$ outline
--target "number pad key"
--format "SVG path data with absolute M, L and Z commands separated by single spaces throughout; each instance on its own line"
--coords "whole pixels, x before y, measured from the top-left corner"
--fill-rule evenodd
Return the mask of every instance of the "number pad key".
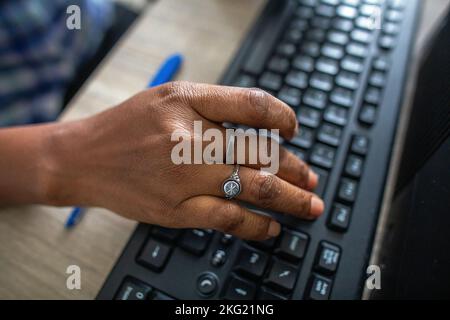
M 238 257 L 236 261 L 237 265 L 236 266 L 236 270 L 245 274 L 251 277 L 257 278 L 262 276 L 264 272 L 268 262 L 269 258 L 267 254 L 258 250 L 244 246 L 239 252 Z
M 274 260 L 269 273 L 267 277 L 264 281 L 267 285 L 271 286 L 276 289 L 286 292 L 293 290 L 297 279 L 298 271 L 295 267 L 280 260 Z
M 336 272 L 339 263 L 341 252 L 340 248 L 334 245 L 324 241 L 322 241 L 319 245 L 315 263 L 315 267 L 317 270 L 326 274 L 332 274 Z
M 288 260 L 291 260 L 295 262 L 303 258 L 306 252 L 309 238 L 306 234 L 298 232 L 292 231 L 286 229 L 283 233 L 280 242 L 279 246 L 274 251 L 279 255 Z
M 321 144 L 316 144 L 312 150 L 312 151 L 310 159 L 311 163 L 315 164 L 322 167 L 329 169 L 331 169 L 333 165 L 335 156 L 335 149 Z

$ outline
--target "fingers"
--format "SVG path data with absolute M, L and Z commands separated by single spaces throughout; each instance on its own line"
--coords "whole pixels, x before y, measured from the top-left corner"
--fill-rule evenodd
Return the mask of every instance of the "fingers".
M 243 134 L 236 130 L 234 148 L 234 162 L 254 169 L 269 168 L 270 166 L 277 167 L 276 175 L 286 181 L 302 188 L 313 191 L 318 183 L 318 177 L 309 167 L 305 162 L 282 146 L 281 146 L 273 139 L 258 139 L 257 134 Z M 226 155 L 227 151 L 227 135 L 225 129 L 221 126 L 215 124 L 208 121 L 204 127 L 219 129 L 224 140 L 222 144 L 223 148 L 223 163 L 227 163 Z M 265 148 L 264 156 L 270 163 L 261 160 L 261 148 Z M 204 150 L 205 148 L 209 142 L 204 142 Z M 274 152 L 273 148 L 278 148 L 278 152 Z
M 259 215 L 248 210 L 233 201 L 225 200 L 217 197 L 207 196 L 197 196 L 186 200 L 177 207 L 177 211 L 188 217 L 188 225 L 183 227 L 209 228 L 233 235 L 240 238 L 251 240 L 263 240 L 269 238 L 278 236 L 280 232 L 280 224 L 268 216 Z
M 324 204 L 322 200 L 311 192 L 304 190 L 285 181 L 274 175 L 242 166 L 241 165 L 239 173 L 242 189 L 237 199 L 250 203 L 258 207 L 289 214 L 306 219 L 315 219 L 323 213 L 324 209 Z M 209 178 L 204 182 L 205 188 L 202 192 L 208 194 L 223 197 L 223 192 L 221 185 L 230 175 L 233 170 L 233 166 L 218 166 L 206 166 L 204 175 Z
M 280 135 L 287 139 L 291 139 L 296 133 L 298 126 L 295 113 L 290 107 L 281 101 L 267 93 L 259 89 L 251 89 L 184 82 L 174 82 L 169 85 L 174 93 L 187 101 L 189 105 L 205 118 L 215 122 L 229 122 L 241 124 L 256 128 L 275 129 L 280 129 Z

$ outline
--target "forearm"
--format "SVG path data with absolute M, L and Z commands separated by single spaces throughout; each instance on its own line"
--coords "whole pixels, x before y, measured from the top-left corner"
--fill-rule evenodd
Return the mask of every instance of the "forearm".
M 74 188 L 70 180 L 71 176 L 65 174 L 66 168 L 72 166 L 72 161 L 66 160 L 78 152 L 66 152 L 64 144 L 70 145 L 72 141 L 62 141 L 72 135 L 66 133 L 71 130 L 77 123 L 64 124 L 58 123 L 0 129 L 0 205 L 33 204 L 68 205 L 77 201 L 74 190 L 69 194 L 65 188 Z M 71 159 L 74 163 L 77 159 Z

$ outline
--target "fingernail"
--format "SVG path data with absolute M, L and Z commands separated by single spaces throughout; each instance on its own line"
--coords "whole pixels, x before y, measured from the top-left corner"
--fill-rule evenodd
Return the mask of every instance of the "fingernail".
M 279 235 L 281 230 L 281 227 L 279 223 L 273 220 L 270 223 L 268 231 L 268 236 L 271 237 L 275 237 Z
M 317 217 L 323 213 L 324 209 L 324 202 L 318 197 L 314 195 L 311 198 L 310 216 L 315 217 Z
M 310 169 L 309 171 L 308 178 L 308 183 L 307 188 L 311 190 L 315 189 L 317 186 L 319 179 L 318 175 L 315 173 Z

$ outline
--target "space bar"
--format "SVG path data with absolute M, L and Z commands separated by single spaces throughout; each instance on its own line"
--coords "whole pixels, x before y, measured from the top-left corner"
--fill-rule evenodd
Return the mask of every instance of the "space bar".
M 292 13 L 292 1 L 270 1 L 273 5 L 265 9 L 265 17 L 258 29 L 258 33 L 253 40 L 251 49 L 243 64 L 242 69 L 248 73 L 257 75 L 261 73 L 276 41 L 285 24 L 289 20 L 287 19 Z M 287 4 L 279 5 L 283 2 Z

